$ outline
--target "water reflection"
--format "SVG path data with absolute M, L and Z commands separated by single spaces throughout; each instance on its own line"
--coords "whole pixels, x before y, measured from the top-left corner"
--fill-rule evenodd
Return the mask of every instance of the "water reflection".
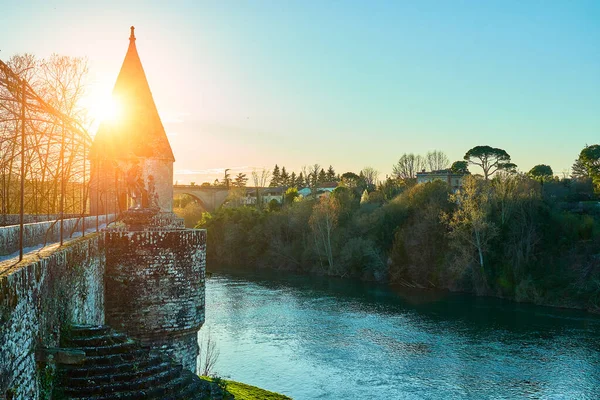
M 204 330 L 210 328 L 218 342 L 221 353 L 216 369 L 222 375 L 287 394 L 297 399 L 329 398 L 333 399 L 366 398 L 370 399 L 533 398 L 596 399 L 600 390 L 600 318 L 580 312 L 516 304 L 496 299 L 474 297 L 438 292 L 403 291 L 365 283 L 263 272 L 259 274 L 215 274 L 207 283 L 207 316 Z

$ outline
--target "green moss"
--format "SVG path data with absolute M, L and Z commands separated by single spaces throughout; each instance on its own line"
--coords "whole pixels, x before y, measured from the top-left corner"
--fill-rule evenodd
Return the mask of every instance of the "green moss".
M 234 395 L 236 400 L 291 400 L 291 398 L 283 395 L 239 382 L 228 380 L 223 380 L 226 384 L 226 391 Z M 203 376 L 200 378 L 211 382 L 213 380 L 208 377 Z
M 54 365 L 50 364 L 38 364 L 39 377 L 40 391 L 40 399 L 53 399 L 52 393 L 54 386 L 55 371 L 56 369 Z

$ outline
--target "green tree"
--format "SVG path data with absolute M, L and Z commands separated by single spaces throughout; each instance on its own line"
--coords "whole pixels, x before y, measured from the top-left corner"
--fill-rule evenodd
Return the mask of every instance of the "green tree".
M 502 170 L 512 172 L 516 169 L 516 165 L 511 162 L 511 157 L 505 150 L 488 146 L 476 146 L 465 153 L 464 159 L 470 163 L 481 167 L 483 171 L 485 180 L 486 180 L 497 171 Z
M 359 183 L 360 177 L 356 174 L 352 172 L 347 172 L 341 175 L 341 180 L 343 184 L 347 187 L 351 189 L 353 189 L 357 187 Z
M 305 187 L 305 178 L 302 172 L 301 171 L 297 178 L 295 184 L 296 182 L 296 187 L 298 187 L 300 189 L 304 187 Z
M 326 176 L 327 182 L 333 182 L 337 180 L 335 172 L 332 166 L 330 165 L 327 171 Z
M 284 165 L 281 170 L 280 179 L 280 186 L 291 186 L 290 183 L 290 176 L 286 170 Z
M 280 170 L 277 164 L 274 167 L 272 174 L 271 179 L 269 186 L 271 187 L 275 187 L 280 186 L 280 183 L 281 179 Z
M 237 173 L 239 174 L 235 177 L 234 184 L 237 187 L 245 187 L 248 180 L 248 179 L 245 173 Z
M 287 186 L 296 188 L 298 187 L 297 178 L 295 172 L 292 172 L 290 175 L 289 181 L 289 185 Z
M 452 173 L 459 174 L 468 174 L 470 173 L 468 169 L 468 161 L 455 161 L 450 168 Z
M 591 178 L 593 182 L 595 191 L 600 194 L 600 145 L 596 144 L 595 145 L 587 146 L 580 152 L 579 159 Z
M 268 204 L 268 209 L 270 212 L 279 211 L 281 208 L 281 204 L 275 199 L 271 199 Z
M 554 175 L 551 167 L 544 164 L 540 164 L 533 167 L 528 173 L 531 178 L 538 181 L 543 185 L 543 183 L 552 180 Z
M 600 174 L 600 145 L 596 144 L 595 145 L 587 146 L 580 152 L 579 159 L 581 159 L 583 164 L 591 175 L 596 175 Z
M 284 204 L 289 205 L 291 205 L 300 195 L 297 188 L 295 187 L 291 187 L 286 190 L 286 191 L 284 195 Z
M 327 179 L 327 175 L 323 168 L 321 169 L 318 174 L 317 183 L 320 185 L 328 181 Z
M 388 177 L 385 181 L 381 182 L 378 186 L 378 190 L 383 194 L 384 201 L 390 201 L 399 194 L 406 188 L 405 184 L 399 180 Z
M 571 168 L 571 175 L 572 179 L 575 179 L 582 180 L 590 178 L 589 172 L 588 171 L 583 161 L 581 158 L 577 158 Z

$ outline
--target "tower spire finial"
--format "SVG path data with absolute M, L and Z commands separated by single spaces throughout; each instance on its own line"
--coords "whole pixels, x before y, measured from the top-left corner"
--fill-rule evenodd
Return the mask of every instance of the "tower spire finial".
M 136 27 L 132 26 L 130 28 L 131 32 L 130 37 L 130 41 L 134 41 L 136 40 L 134 32 L 135 28 Z

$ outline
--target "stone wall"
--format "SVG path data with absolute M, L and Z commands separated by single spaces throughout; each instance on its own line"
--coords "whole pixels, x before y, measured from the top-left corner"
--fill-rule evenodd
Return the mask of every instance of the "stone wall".
M 144 344 L 161 350 L 183 364 L 185 368 L 196 372 L 196 364 L 198 352 L 197 333 L 204 322 L 204 295 L 206 230 L 165 230 L 163 231 L 106 231 L 106 273 L 105 277 L 106 297 L 106 322 L 115 329 L 125 332 Z
M 24 247 L 31 247 L 48 243 L 56 242 L 60 240 L 60 221 L 48 221 L 46 222 L 31 223 L 24 225 Z M 9 255 L 19 251 L 19 237 L 20 225 L 12 225 L 10 226 L 0 227 L 0 256 Z M 63 233 L 65 240 L 72 234 L 80 234 L 81 230 L 81 218 L 72 218 L 63 220 Z M 86 229 L 90 229 L 96 227 L 96 216 L 89 216 L 85 218 Z M 105 224 L 107 220 L 110 222 L 114 220 L 114 215 L 102 215 L 98 216 L 100 226 Z
M 45 347 L 58 347 L 61 326 L 69 323 L 92 324 L 104 324 L 104 242 L 102 234 L 91 234 L 83 238 L 76 239 L 61 248 L 56 245 L 50 246 L 39 254 L 27 256 L 21 263 L 14 265 L 14 261 L 3 261 L 0 265 L 0 398 L 9 397 L 16 399 L 37 399 L 42 396 L 47 385 L 44 366 L 36 364 L 35 355 L 36 348 Z

